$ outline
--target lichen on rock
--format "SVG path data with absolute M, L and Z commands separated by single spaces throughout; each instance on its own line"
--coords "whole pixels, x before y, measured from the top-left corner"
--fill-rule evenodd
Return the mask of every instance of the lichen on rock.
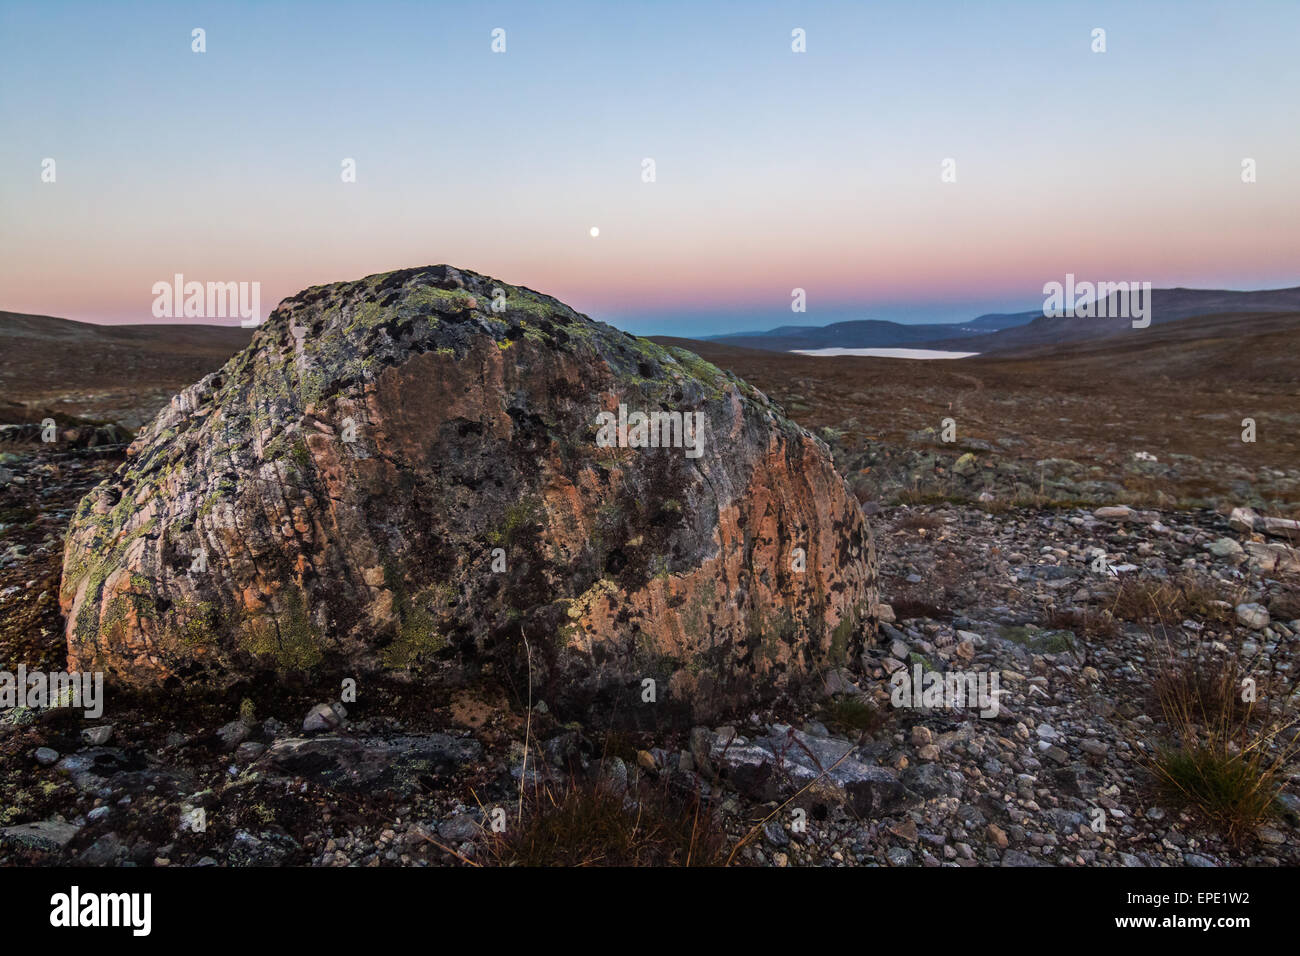
M 821 441 L 790 421 L 757 390 L 682 349 L 668 349 L 589 319 L 550 297 L 447 266 L 432 266 L 308 289 L 282 302 L 238 356 L 177 396 L 135 440 L 121 469 L 82 500 L 68 534 L 61 591 L 71 667 L 104 669 L 130 685 L 227 684 L 262 669 L 341 669 L 354 674 L 416 668 L 438 658 L 526 673 L 525 642 L 533 649 L 535 695 L 563 712 L 653 706 L 699 719 L 793 687 L 807 676 L 851 660 L 874 629 L 875 581 L 867 523 Z M 620 407 L 702 415 L 704 441 L 699 458 L 674 447 L 602 447 L 597 416 Z M 644 679 L 658 682 L 657 704 L 641 704 Z

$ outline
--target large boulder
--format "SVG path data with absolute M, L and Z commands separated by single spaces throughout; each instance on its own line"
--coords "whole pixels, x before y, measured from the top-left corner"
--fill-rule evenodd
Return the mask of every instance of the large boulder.
M 473 672 L 489 666 L 526 680 L 531 649 L 533 696 L 574 715 L 653 707 L 699 719 L 795 686 L 805 677 L 850 661 L 874 628 L 875 566 L 866 521 L 822 442 L 791 422 L 761 392 L 682 349 L 666 348 L 589 319 L 550 297 L 444 265 L 308 289 L 280 303 L 243 352 L 179 395 L 137 436 L 121 469 L 82 500 L 68 534 L 61 591 L 71 669 L 102 670 L 130 685 L 227 685 L 266 669 L 357 676 L 387 671 L 428 675 L 446 661 Z M 658 422 L 661 447 L 642 447 L 637 412 L 682 413 Z M 645 678 L 656 680 L 656 703 L 643 703 Z

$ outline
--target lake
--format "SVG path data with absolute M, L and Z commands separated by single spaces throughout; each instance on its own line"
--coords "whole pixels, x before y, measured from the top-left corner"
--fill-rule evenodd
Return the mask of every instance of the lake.
M 864 356 L 915 359 L 960 359 L 977 355 L 980 353 L 908 348 L 823 348 L 807 350 L 792 350 L 797 354 L 824 357 L 847 356 Z

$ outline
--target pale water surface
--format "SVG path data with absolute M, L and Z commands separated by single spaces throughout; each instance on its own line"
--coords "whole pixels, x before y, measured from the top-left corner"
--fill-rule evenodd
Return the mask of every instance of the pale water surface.
M 791 350 L 798 354 L 829 357 L 838 356 L 865 356 L 916 359 L 959 359 L 977 355 L 980 353 L 908 348 L 823 348 L 808 350 Z

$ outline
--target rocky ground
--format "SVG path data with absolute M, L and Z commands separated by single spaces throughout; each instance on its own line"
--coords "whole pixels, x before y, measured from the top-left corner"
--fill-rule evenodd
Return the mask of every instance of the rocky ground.
M 991 490 L 987 502 L 902 504 L 868 502 L 881 556 L 883 591 L 896 616 L 853 669 L 826 674 L 823 698 L 783 702 L 762 713 L 737 713 L 727 725 L 672 733 L 597 731 L 559 723 L 524 689 L 469 682 L 445 699 L 429 700 L 417 681 L 360 689 L 355 701 L 337 703 L 338 689 L 303 680 L 246 686 L 239 696 L 205 700 L 111 692 L 102 718 L 92 721 L 73 711 L 12 709 L 0 715 L 0 863 L 180 865 L 461 865 L 519 858 L 503 841 L 528 824 L 534 801 L 519 816 L 520 794 L 564 793 L 576 778 L 637 801 L 703 798 L 705 825 L 718 839 L 704 861 L 767 865 L 1271 865 L 1300 863 L 1295 763 L 1273 818 L 1234 845 L 1209 823 L 1159 797 L 1146 761 L 1168 732 L 1152 692 L 1162 654 L 1174 651 L 1247 662 L 1271 707 L 1294 703 L 1294 662 L 1300 635 L 1300 599 L 1290 566 L 1289 525 L 1246 512 L 1141 510 L 1081 503 L 1071 507 L 1023 507 Z M 0 563 L 0 655 L 5 669 L 60 666 L 65 652 L 57 599 L 63 528 L 80 495 L 114 467 L 121 450 L 27 444 L 5 452 Z M 891 706 L 889 674 L 916 668 L 998 674 L 1001 692 L 997 714 Z M 1141 597 L 1163 582 L 1197 581 L 1195 596 L 1146 615 Z
M 113 422 L 133 431 L 148 421 L 179 391 L 220 365 L 249 342 L 252 332 L 247 329 L 193 324 L 130 326 L 109 326 L 0 311 L 0 421 L 39 421 L 50 414 Z M 21 407 L 16 410 L 5 406 L 11 403 Z
M 985 493 L 999 505 L 1094 505 L 1122 502 L 1147 507 L 1193 509 L 1250 505 L 1276 515 L 1300 517 L 1300 410 L 1295 383 L 1297 336 L 1286 333 L 1250 334 L 1247 322 L 1235 334 L 1196 338 L 1177 321 L 1136 343 L 1104 343 L 1025 358 L 980 357 L 957 361 L 914 361 L 849 357 L 827 359 L 730 348 L 714 343 L 690 343 L 704 358 L 742 377 L 780 404 L 790 416 L 831 443 L 839 467 L 866 500 L 894 503 L 957 501 L 978 504 Z

